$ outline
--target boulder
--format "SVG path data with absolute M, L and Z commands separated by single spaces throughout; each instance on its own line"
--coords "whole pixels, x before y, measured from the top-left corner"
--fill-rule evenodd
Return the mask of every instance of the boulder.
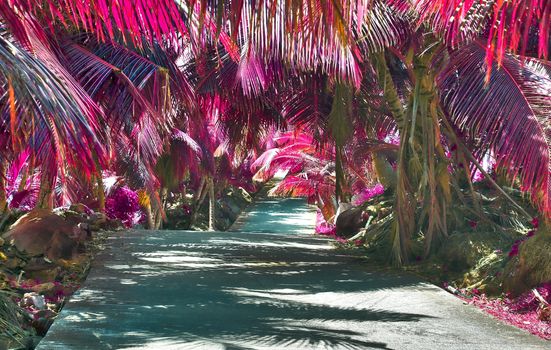
M 24 307 L 33 306 L 37 309 L 39 310 L 43 310 L 46 308 L 46 304 L 45 299 L 43 295 L 40 295 L 35 292 L 30 292 L 32 293 L 25 293 L 22 298 L 20 302 L 20 306 Z
M 0 260 L 4 260 L 2 263 L 3 267 L 4 267 L 11 270 L 19 269 L 25 267 L 26 263 L 24 260 L 18 257 L 14 256 L 15 257 L 11 257 L 4 259 L 0 259 Z
M 79 243 L 82 239 L 83 233 L 81 229 L 73 223 L 68 222 L 62 217 L 52 213 L 51 211 L 41 209 L 37 209 L 26 214 L 13 224 L 10 229 L 3 237 L 9 240 L 18 250 L 26 253 L 31 256 L 35 256 L 46 255 L 50 260 L 67 259 L 71 259 L 77 252 Z
M 336 219 L 336 235 L 343 238 L 348 238 L 352 237 L 360 231 L 365 226 L 367 221 L 367 217 L 363 213 L 364 211 L 362 207 L 356 207 L 340 212 Z

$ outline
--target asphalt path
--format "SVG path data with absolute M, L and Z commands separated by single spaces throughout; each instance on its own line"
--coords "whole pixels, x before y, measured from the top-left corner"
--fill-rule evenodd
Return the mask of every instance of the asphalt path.
M 550 343 L 498 321 L 440 289 L 408 274 L 380 272 L 370 266 L 360 257 L 335 249 L 329 240 L 311 235 L 314 215 L 305 202 L 298 200 L 274 200 L 266 198 L 257 201 L 234 227 L 235 232 L 130 231 L 119 233 L 109 239 L 108 248 L 98 256 L 83 288 L 71 298 L 38 348 L 42 350 L 73 349 L 77 350 L 128 349 L 397 349 L 550 349 Z

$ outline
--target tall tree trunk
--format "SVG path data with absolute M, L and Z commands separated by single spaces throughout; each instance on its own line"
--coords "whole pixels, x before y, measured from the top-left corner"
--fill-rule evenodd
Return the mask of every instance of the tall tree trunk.
M 152 209 L 151 204 L 151 199 L 149 195 L 145 189 L 140 189 L 138 192 L 139 203 L 145 212 L 147 224 L 147 229 L 154 229 L 154 218 Z
M 144 207 L 147 221 L 147 229 L 152 230 L 153 230 L 155 226 L 154 222 L 154 218 L 151 206 L 151 204 L 149 203 Z
M 96 180 L 97 190 L 98 208 L 101 213 L 105 212 L 105 203 L 106 199 L 105 196 L 105 192 L 103 184 L 103 180 L 100 172 L 97 176 Z
M 163 213 L 164 209 L 165 211 L 166 197 L 167 199 L 168 190 L 165 186 L 161 189 L 160 200 L 160 204 L 159 202 L 160 207 L 156 209 L 155 214 L 155 229 L 161 229 L 163 220 L 162 221 Z
M 342 200 L 342 180 L 343 176 L 342 161 L 341 146 L 340 148 L 337 144 L 335 147 L 335 195 L 337 206 L 338 207 L 340 206 L 339 205 Z
M 409 98 L 408 104 L 404 107 L 400 99 L 394 82 L 391 77 L 384 54 L 375 56 L 379 75 L 379 80 L 389 107 L 398 127 L 400 135 L 400 147 L 397 168 L 397 180 L 394 210 L 396 218 L 393 229 L 393 256 L 395 264 L 400 265 L 408 262 L 412 237 L 415 232 L 424 232 L 425 257 L 435 245 L 433 243 L 447 236 L 447 230 L 445 218 L 446 206 L 451 200 L 449 174 L 447 169 L 448 161 L 440 141 L 439 102 L 435 84 L 437 71 L 432 64 L 433 55 L 437 52 L 438 45 L 433 45 L 421 55 L 413 57 L 410 67 L 410 73 L 413 78 L 414 88 Z
M 208 181 L 209 197 L 209 231 L 214 231 L 215 229 L 215 206 L 216 202 L 215 195 L 214 186 L 214 182 L 212 177 L 210 177 Z
M 197 191 L 194 195 L 193 204 L 191 209 L 191 213 L 189 225 L 190 228 L 195 224 L 197 217 L 198 212 L 200 209 L 206 196 L 207 192 L 207 179 L 206 177 L 202 177 L 200 186 L 199 187 Z

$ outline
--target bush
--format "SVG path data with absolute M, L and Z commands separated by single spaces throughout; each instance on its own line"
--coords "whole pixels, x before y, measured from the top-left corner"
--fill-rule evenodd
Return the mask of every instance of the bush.
M 110 193 L 106 200 L 106 214 L 111 219 L 119 219 L 125 226 L 130 227 L 139 222 L 142 217 L 137 193 L 126 186 L 119 187 Z
M 505 290 L 516 295 L 520 294 L 543 283 L 551 281 L 551 260 L 550 256 L 551 248 L 551 233 L 549 228 L 541 228 L 534 236 L 529 238 L 518 244 L 518 255 L 514 255 L 506 266 L 503 278 L 503 285 Z

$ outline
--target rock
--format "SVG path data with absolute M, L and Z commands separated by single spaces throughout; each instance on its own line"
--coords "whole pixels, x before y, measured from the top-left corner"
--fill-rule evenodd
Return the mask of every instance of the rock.
M 90 224 L 86 223 L 80 223 L 76 226 L 80 229 L 81 234 L 82 232 L 83 237 L 81 237 L 78 239 L 82 241 L 85 240 L 91 240 L 92 236 L 91 232 L 91 228 Z
M 0 237 L 0 246 L 3 246 L 5 242 L 3 238 Z
M 123 224 L 121 220 L 117 219 L 112 219 L 114 220 L 109 220 L 105 223 L 101 225 L 101 229 L 108 231 L 116 231 L 126 229 L 125 225 Z
M 104 222 L 109 220 L 108 216 L 104 213 L 100 212 L 95 212 L 91 214 L 90 217 L 91 220 L 99 220 Z
M 52 263 L 47 261 L 43 258 L 32 258 L 25 266 L 25 278 L 29 278 L 37 281 L 41 281 L 48 282 L 55 281 L 61 273 L 61 268 Z
M 98 213 L 96 212 L 90 215 L 90 224 L 93 225 L 100 226 L 110 220 L 108 218 L 104 213 Z
M 57 260 L 61 259 L 68 260 L 73 259 L 77 255 L 79 248 L 79 244 L 75 240 L 60 232 L 56 232 L 51 238 L 50 245 L 44 254 L 52 260 Z
M 41 310 L 35 313 L 34 317 L 36 318 L 40 318 L 51 319 L 55 318 L 58 314 L 54 311 L 50 309 L 43 309 L 45 310 Z
M 32 292 L 30 293 L 25 293 L 22 298 L 20 302 L 20 306 L 24 307 L 33 306 L 40 310 L 42 310 L 46 308 L 46 303 L 44 298 L 45 297 L 36 293 L 38 292 Z
M 83 235 L 82 230 L 77 226 L 68 222 L 63 218 L 49 211 L 40 209 L 29 212 L 12 225 L 10 229 L 4 236 L 9 239 L 18 250 L 26 253 L 31 256 L 35 256 L 46 255 L 50 260 L 69 259 L 76 255 L 78 247 Z
M 22 349 L 35 349 L 38 345 L 38 344 L 42 339 L 44 337 L 40 336 L 26 336 L 21 342 L 21 344 L 17 344 L 20 346 L 22 343 L 24 346 L 23 348 L 19 347 L 17 348 Z
M 361 207 L 356 207 L 341 212 L 337 217 L 336 222 L 336 235 L 345 238 L 349 238 L 353 236 L 357 233 L 364 227 L 368 219 L 363 215 L 363 211 Z
M 26 263 L 25 268 L 25 272 L 36 271 L 46 270 L 50 270 L 55 268 L 55 265 L 51 262 L 42 257 L 33 257 Z
M 53 214 L 52 210 L 36 208 L 31 211 L 27 213 L 22 216 L 10 226 L 9 230 L 11 230 L 18 226 L 22 225 L 26 223 L 35 219 L 48 216 Z
M 32 322 L 31 325 L 39 336 L 45 336 L 48 330 L 51 326 L 54 320 L 52 315 L 52 317 L 51 318 L 39 317 L 35 318 Z M 51 311 L 49 310 L 44 310 L 47 311 Z
M 125 228 L 124 224 L 120 220 L 116 219 L 109 219 L 105 214 L 101 213 L 93 213 L 90 217 L 89 222 L 88 220 L 89 225 L 88 227 L 89 231 L 94 231 L 103 230 L 112 231 L 121 229 Z
M 344 202 L 340 202 L 342 203 L 339 203 L 337 210 L 335 214 L 335 218 L 336 218 L 343 212 L 349 210 L 353 208 L 353 205 L 350 203 Z
M 29 279 L 37 280 L 42 281 L 55 281 L 62 272 L 61 268 L 57 266 L 49 269 L 31 270 L 27 270 L 29 269 L 25 268 L 25 277 Z

